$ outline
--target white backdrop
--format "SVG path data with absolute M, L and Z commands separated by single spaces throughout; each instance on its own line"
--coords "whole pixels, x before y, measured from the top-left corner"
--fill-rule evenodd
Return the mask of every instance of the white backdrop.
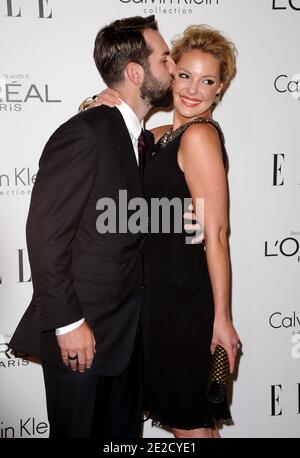
M 0 437 L 47 437 L 48 431 L 42 375 L 39 365 L 16 359 L 7 351 L 7 342 L 31 298 L 32 290 L 25 238 L 25 225 L 34 177 L 44 144 L 55 129 L 76 112 L 80 101 L 104 87 L 98 76 L 92 57 L 94 39 L 99 28 L 115 19 L 135 15 L 155 14 L 167 42 L 188 25 L 205 23 L 228 33 L 238 48 L 238 75 L 214 115 L 224 130 L 230 162 L 229 182 L 231 198 L 230 202 L 233 318 L 243 344 L 236 380 L 233 385 L 232 413 L 235 425 L 223 426 L 222 437 L 300 437 L 300 313 L 299 309 L 300 229 L 299 203 L 300 167 L 299 125 L 300 105 L 300 65 L 297 47 L 300 41 L 300 0 L 0 0 L 0 128 L 1 132 L 0 193 L 0 215 L 1 219 L 0 252 Z M 168 433 L 146 422 L 144 437 L 169 437 Z M 170 114 L 157 114 L 148 121 L 148 129 L 170 120 Z

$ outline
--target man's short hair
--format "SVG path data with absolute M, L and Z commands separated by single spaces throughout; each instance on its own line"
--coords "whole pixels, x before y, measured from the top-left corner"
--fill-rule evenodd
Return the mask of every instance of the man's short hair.
M 147 29 L 159 30 L 154 15 L 146 17 L 136 16 L 117 20 L 99 30 L 95 41 L 94 54 L 94 58 L 97 68 L 105 83 L 109 86 L 113 86 L 123 81 L 124 77 L 124 71 L 128 62 L 135 62 L 139 64 L 144 68 L 148 68 L 148 58 L 152 51 L 147 45 L 142 32 Z

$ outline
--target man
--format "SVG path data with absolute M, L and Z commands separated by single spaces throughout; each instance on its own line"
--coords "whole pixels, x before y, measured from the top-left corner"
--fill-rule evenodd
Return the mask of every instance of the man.
M 116 21 L 100 30 L 95 41 L 94 57 L 97 68 L 106 84 L 119 91 L 123 103 L 116 108 L 100 107 L 80 113 L 58 128 L 46 145 L 39 163 L 39 170 L 33 190 L 27 225 L 27 240 L 34 292 L 32 301 L 13 335 L 10 345 L 16 351 L 39 356 L 42 360 L 51 437 L 133 438 L 139 436 L 142 416 L 141 369 L 142 356 L 141 323 L 145 282 L 141 252 L 144 235 L 129 233 L 98 233 L 96 225 L 98 200 L 107 197 L 114 199 L 118 210 L 118 195 L 120 189 L 126 190 L 129 198 L 142 197 L 141 177 L 138 165 L 138 142 L 141 132 L 141 121 L 152 107 L 171 105 L 171 75 L 175 68 L 167 46 L 158 31 L 154 16 L 145 18 L 135 17 Z

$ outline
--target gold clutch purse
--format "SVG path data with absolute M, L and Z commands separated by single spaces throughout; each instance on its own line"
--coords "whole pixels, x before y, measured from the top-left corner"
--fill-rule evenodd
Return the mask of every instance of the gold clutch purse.
M 229 379 L 229 363 L 228 356 L 226 351 L 221 345 L 217 345 L 211 359 L 211 365 L 209 377 L 207 396 L 209 401 L 213 403 L 222 403 L 227 395 L 228 391 Z

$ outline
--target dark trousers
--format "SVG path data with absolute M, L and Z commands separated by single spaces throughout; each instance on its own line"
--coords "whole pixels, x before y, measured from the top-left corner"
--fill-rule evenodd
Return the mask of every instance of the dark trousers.
M 85 373 L 74 372 L 68 368 L 64 370 L 43 364 L 44 380 L 45 381 L 48 418 L 50 425 L 50 438 L 91 438 L 96 439 L 137 438 L 141 436 L 142 409 L 142 377 L 143 349 L 140 326 L 139 326 L 130 362 L 126 370 L 119 376 L 102 376 L 90 373 L 87 369 Z

